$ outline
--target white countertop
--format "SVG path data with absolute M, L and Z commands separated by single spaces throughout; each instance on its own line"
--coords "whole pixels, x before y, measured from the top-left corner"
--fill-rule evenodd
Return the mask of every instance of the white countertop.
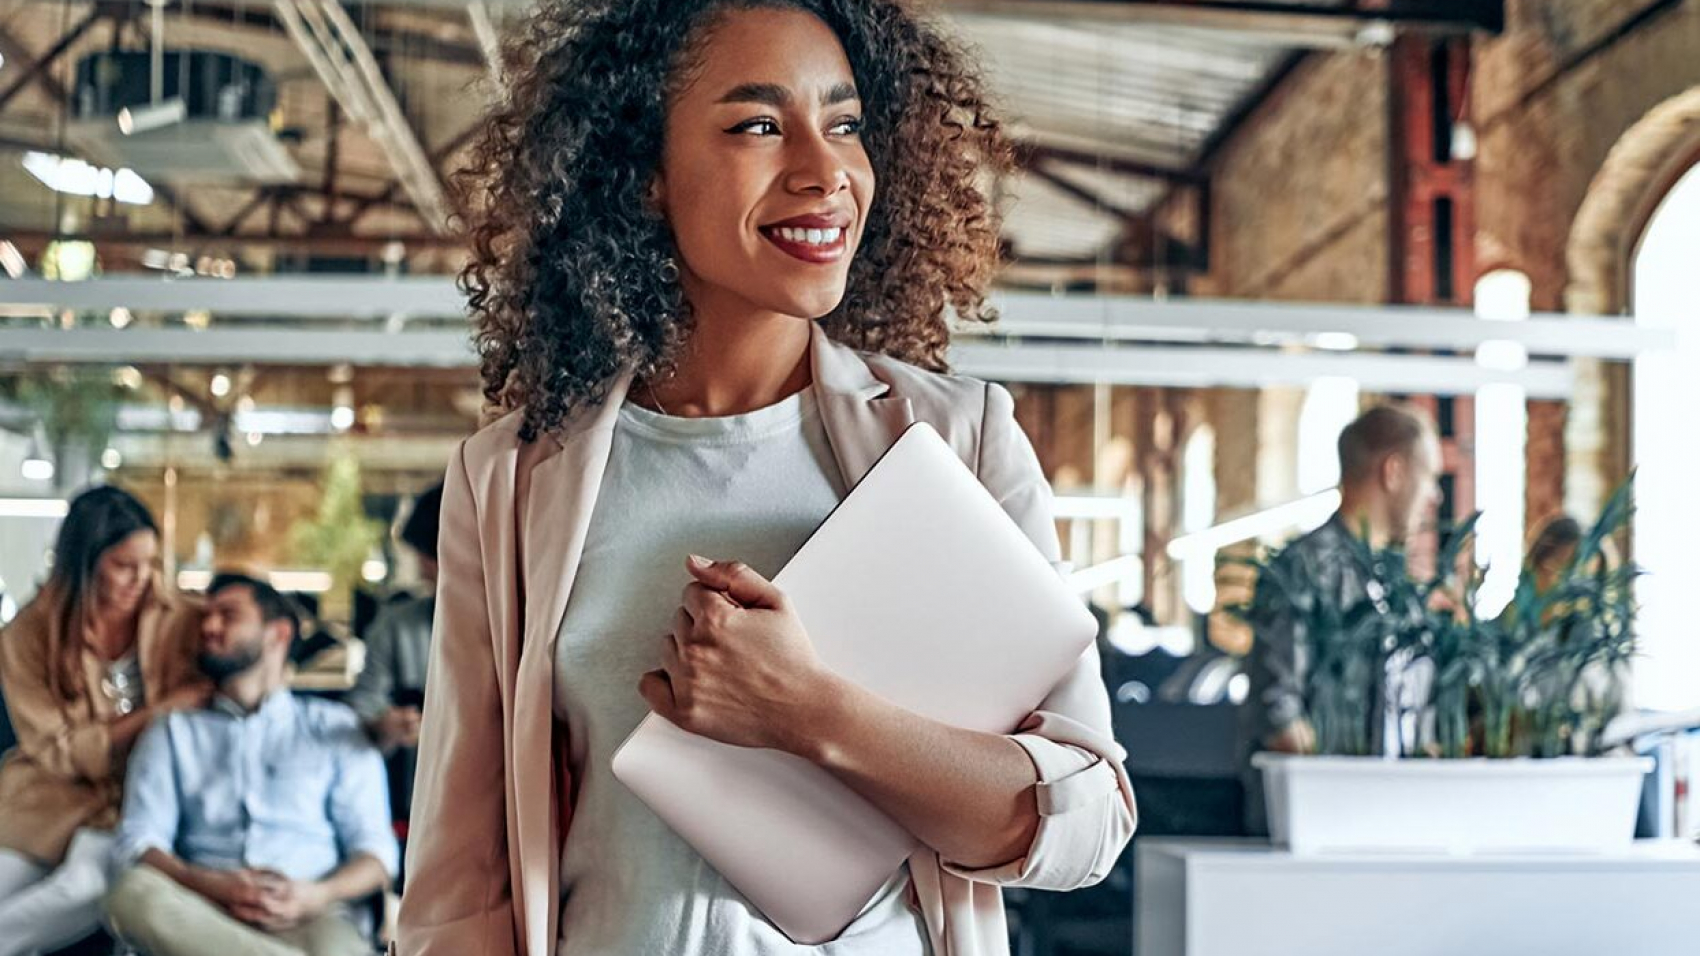
M 1678 956 L 1700 952 L 1700 847 L 1689 841 L 1640 841 L 1611 853 L 1341 853 L 1297 855 L 1259 840 L 1199 838 L 1146 838 L 1136 844 L 1136 956 L 1600 956 Z

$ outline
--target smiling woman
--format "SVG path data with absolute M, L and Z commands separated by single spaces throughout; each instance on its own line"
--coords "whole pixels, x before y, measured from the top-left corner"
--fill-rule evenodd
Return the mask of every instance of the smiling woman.
M 486 396 L 509 412 L 463 443 L 444 480 L 435 624 L 397 946 L 403 956 L 710 956 L 778 956 L 818 950 L 792 941 L 612 775 L 612 754 L 649 713 L 725 745 L 778 750 L 817 765 L 907 830 L 919 847 L 829 946 L 837 956 L 989 956 L 1008 952 L 999 885 L 1068 890 L 1102 880 L 1132 833 L 1134 810 L 1094 650 L 1019 725 L 1000 735 L 957 728 L 907 710 L 831 672 L 774 576 L 910 422 L 932 424 L 1049 562 L 1060 563 L 1048 486 L 1002 387 L 943 373 L 949 314 L 986 320 L 985 290 L 997 261 L 997 222 L 980 184 L 1009 165 L 1010 150 L 964 57 L 902 3 L 875 0 L 559 2 L 548 3 L 506 51 L 510 89 L 461 181 L 474 212 L 472 261 L 462 276 L 477 321 Z M 831 896 L 831 873 L 784 873 L 802 898 Z
M 944 368 L 947 306 L 965 320 L 992 318 L 983 296 L 997 264 L 998 221 L 981 187 L 987 175 L 1011 169 L 1011 148 L 986 104 L 976 72 L 951 41 L 895 3 L 843 0 L 773 3 L 641 0 L 608 5 L 559 0 L 542 4 L 505 51 L 508 92 L 456 181 L 472 213 L 473 258 L 461 277 L 478 325 L 486 395 L 503 409 L 523 409 L 526 438 L 549 429 L 603 392 L 611 377 L 629 365 L 645 380 L 666 378 L 695 325 L 713 323 L 724 294 L 776 312 L 818 319 L 835 339 L 935 370 Z M 756 18 L 730 15 L 748 7 L 766 11 Z M 712 41 L 729 55 L 704 57 Z

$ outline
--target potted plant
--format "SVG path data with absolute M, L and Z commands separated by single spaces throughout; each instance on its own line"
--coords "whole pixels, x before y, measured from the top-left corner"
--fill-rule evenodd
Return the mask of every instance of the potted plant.
M 1491 618 L 1476 614 L 1477 595 L 1484 576 L 1466 556 L 1478 515 L 1446 536 L 1430 576 L 1413 577 L 1400 549 L 1375 550 L 1357 539 L 1350 555 L 1368 598 L 1344 608 L 1313 579 L 1294 572 L 1274 554 L 1236 559 L 1261 575 L 1257 598 L 1230 610 L 1256 627 L 1276 611 L 1295 616 L 1308 663 L 1304 683 L 1307 716 L 1315 732 L 1316 752 L 1309 755 L 1258 754 L 1253 761 L 1264 773 L 1272 836 L 1296 850 L 1415 849 L 1464 852 L 1488 849 L 1603 849 L 1632 839 L 1641 780 L 1650 761 L 1597 753 L 1602 730 L 1620 706 L 1619 679 L 1635 648 L 1634 566 L 1607 560 L 1607 543 L 1633 513 L 1630 481 L 1613 495 L 1556 580 L 1543 590 L 1525 573 L 1506 611 Z M 1381 697 L 1385 674 L 1415 675 L 1388 704 Z M 1380 710 L 1398 731 L 1383 738 L 1372 734 Z

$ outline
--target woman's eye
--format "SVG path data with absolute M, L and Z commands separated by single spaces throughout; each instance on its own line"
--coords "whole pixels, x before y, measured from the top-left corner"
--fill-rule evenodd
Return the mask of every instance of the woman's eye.
M 778 135 L 779 129 L 778 124 L 770 118 L 756 118 L 736 125 L 727 131 L 731 133 L 751 133 L 762 136 Z
M 836 122 L 829 131 L 837 135 L 859 135 L 863 128 L 864 122 L 861 118 L 846 118 Z

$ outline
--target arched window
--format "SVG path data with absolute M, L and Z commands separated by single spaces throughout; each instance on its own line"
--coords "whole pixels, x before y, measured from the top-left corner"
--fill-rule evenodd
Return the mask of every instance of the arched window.
M 1700 706 L 1700 617 L 1689 593 L 1700 540 L 1700 495 L 1695 482 L 1700 473 L 1700 428 L 1695 425 L 1695 410 L 1700 403 L 1700 268 L 1700 164 L 1689 170 L 1655 210 L 1633 259 L 1633 307 L 1638 325 L 1677 330 L 1675 350 L 1647 353 L 1634 360 L 1631 452 L 1637 470 L 1637 510 L 1633 530 L 1633 558 L 1649 573 L 1638 582 L 1643 655 L 1635 661 L 1635 697 L 1637 705 L 1667 711 Z

